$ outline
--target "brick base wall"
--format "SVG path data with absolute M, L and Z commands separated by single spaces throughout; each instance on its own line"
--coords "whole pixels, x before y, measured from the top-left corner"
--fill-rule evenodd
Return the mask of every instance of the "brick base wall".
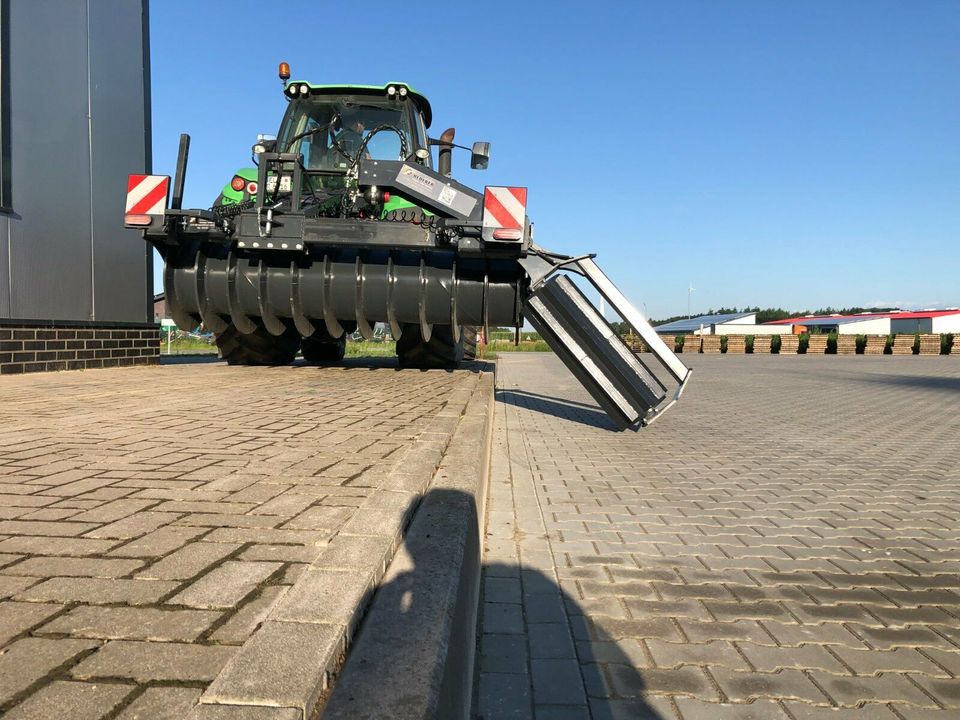
M 160 327 L 154 324 L 41 322 L 31 321 L 1 321 L 0 326 L 0 374 L 99 368 L 148 364 L 158 364 L 160 355 Z

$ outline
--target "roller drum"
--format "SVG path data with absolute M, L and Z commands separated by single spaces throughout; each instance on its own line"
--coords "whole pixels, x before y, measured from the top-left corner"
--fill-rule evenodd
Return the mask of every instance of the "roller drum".
M 300 330 L 332 324 L 364 328 L 378 322 L 421 323 L 421 319 L 432 325 L 516 325 L 519 312 L 518 288 L 523 288 L 525 274 L 514 261 L 495 264 L 487 261 L 456 264 L 454 253 L 449 251 L 335 251 L 291 258 L 278 253 L 267 256 L 237 253 L 234 257 L 220 248 L 200 248 L 169 258 L 165 274 L 167 292 L 174 319 L 181 325 L 231 323 L 238 327 L 256 319 L 275 335 L 292 322 Z

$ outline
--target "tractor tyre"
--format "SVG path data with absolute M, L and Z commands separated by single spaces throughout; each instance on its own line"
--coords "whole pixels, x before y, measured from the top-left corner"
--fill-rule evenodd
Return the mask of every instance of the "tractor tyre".
M 477 326 L 462 326 L 461 333 L 463 338 L 464 354 L 463 359 L 467 361 L 472 361 L 476 359 L 478 346 L 478 330 Z
M 320 329 L 312 336 L 303 338 L 301 345 L 301 351 L 305 360 L 312 363 L 333 363 L 341 361 L 345 355 L 346 343 L 346 332 L 336 340 L 324 329 Z
M 221 356 L 230 365 L 272 366 L 289 364 L 293 361 L 300 346 L 300 334 L 293 328 L 288 328 L 281 336 L 273 336 L 259 322 L 253 333 L 243 334 L 232 325 L 216 337 L 216 343 Z
M 401 337 L 395 346 L 400 367 L 421 369 L 454 368 L 464 359 L 464 336 L 462 332 L 458 342 L 454 342 L 450 325 L 433 325 L 430 341 L 424 341 L 418 324 L 403 324 Z

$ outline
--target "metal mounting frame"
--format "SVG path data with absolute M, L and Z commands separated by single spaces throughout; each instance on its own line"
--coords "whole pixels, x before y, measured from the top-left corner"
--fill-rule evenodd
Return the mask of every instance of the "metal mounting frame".
M 673 406 L 683 393 L 692 373 L 666 345 L 646 318 L 601 271 L 592 254 L 573 257 L 557 255 L 534 246 L 526 257 L 519 260 L 530 278 L 530 294 L 525 302 L 526 316 L 545 338 L 549 337 L 556 352 L 609 414 L 624 427 L 639 421 L 643 425 L 651 424 Z M 615 311 L 647 345 L 656 359 L 678 384 L 671 398 L 660 394 L 657 389 L 667 390 L 640 358 L 630 353 L 636 360 L 627 360 L 623 352 L 626 347 L 610 329 L 605 343 L 586 337 L 586 330 L 554 316 L 565 302 L 569 312 L 586 326 L 602 321 L 609 330 L 609 324 L 594 310 L 595 316 L 584 306 L 589 305 L 572 284 L 556 284 L 557 272 L 566 270 L 584 277 Z

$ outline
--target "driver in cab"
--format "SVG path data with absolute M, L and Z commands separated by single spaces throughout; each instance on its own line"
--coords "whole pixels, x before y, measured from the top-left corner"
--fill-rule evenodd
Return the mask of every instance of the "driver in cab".
M 333 139 L 334 149 L 339 150 L 339 154 L 347 154 L 351 162 L 355 159 L 364 141 L 365 119 L 358 113 L 344 113 L 342 120 L 342 127 L 340 131 Z M 369 160 L 370 154 L 365 151 L 364 158 Z M 344 161 L 348 159 L 341 156 L 337 161 Z

